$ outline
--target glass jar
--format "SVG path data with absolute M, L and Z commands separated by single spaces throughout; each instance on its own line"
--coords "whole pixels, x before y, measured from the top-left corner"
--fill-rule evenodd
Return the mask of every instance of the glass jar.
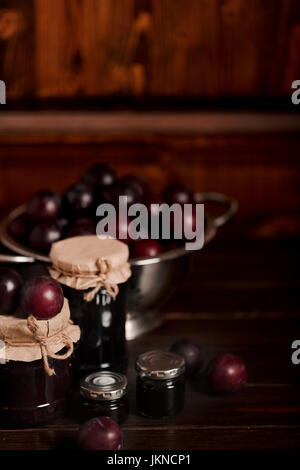
M 139 414 L 146 417 L 155 418 L 169 418 L 174 416 L 180 412 L 184 406 L 184 397 L 185 383 L 184 376 L 185 366 L 184 359 L 180 356 L 171 352 L 157 351 L 150 351 L 139 356 L 136 362 L 137 378 L 136 390 L 137 394 L 137 406 Z
M 127 393 L 127 378 L 123 374 L 107 371 L 101 371 L 88 375 L 82 379 L 80 385 L 80 420 L 85 421 L 94 417 L 101 416 L 108 416 L 121 425 L 125 421 L 128 416 L 129 410 L 129 405 Z
M 72 320 L 81 328 L 81 336 L 79 344 L 74 355 L 76 368 L 79 372 L 80 377 L 97 370 L 116 370 L 122 372 L 126 370 L 127 360 L 127 353 L 125 332 L 126 312 L 126 304 L 127 282 L 119 285 L 119 292 L 117 296 L 113 297 L 109 295 L 104 287 L 101 288 L 91 301 L 87 302 L 84 298 L 86 291 L 81 291 L 62 285 L 64 291 L 64 295 L 68 298 L 71 312 Z
M 68 303 L 65 298 L 62 310 L 55 316 L 47 320 L 38 320 L 32 315 L 26 316 L 20 311 L 12 315 L 0 315 L 0 424 L 10 427 L 25 427 L 46 424 L 61 415 L 68 400 L 72 377 L 71 363 L 74 344 L 79 341 L 80 329 L 70 321 L 70 313 Z
M 81 336 L 79 345 L 75 353 L 75 368 L 78 376 L 82 377 L 86 374 L 101 370 L 108 370 L 125 371 L 127 363 L 126 354 L 126 339 L 125 335 L 127 282 L 131 274 L 130 267 L 128 262 L 129 250 L 127 245 L 117 240 L 108 238 L 100 239 L 95 235 L 72 237 L 52 244 L 50 257 L 53 264 L 50 270 L 51 275 L 60 283 L 69 302 L 72 320 L 81 328 Z
M 35 426 L 45 424 L 60 416 L 63 412 L 66 404 L 71 381 L 71 358 L 60 360 L 48 358 L 49 365 L 56 373 L 50 376 L 45 373 L 43 359 L 30 362 L 12 361 L 5 364 L 0 364 L 0 424 L 9 427 L 22 427 Z

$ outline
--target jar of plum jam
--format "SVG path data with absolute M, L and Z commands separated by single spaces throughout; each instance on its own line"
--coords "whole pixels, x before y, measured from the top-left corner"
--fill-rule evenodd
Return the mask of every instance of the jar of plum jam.
M 23 427 L 35 426 L 45 424 L 60 416 L 64 410 L 71 382 L 71 358 L 61 360 L 50 360 L 49 364 L 55 371 L 55 375 L 50 376 L 45 373 L 43 362 L 42 360 L 27 362 L 16 361 L 12 363 L 4 364 L 0 365 L 0 424 L 9 427 Z
M 184 398 L 185 382 L 184 378 L 185 366 L 184 358 L 174 353 L 161 351 L 151 351 L 140 355 L 136 361 L 137 381 L 137 406 L 139 414 L 151 418 L 169 418 L 174 416 L 182 410 L 184 405 Z
M 122 284 L 119 288 L 119 294 L 115 297 L 111 296 L 104 287 L 99 290 L 91 301 L 87 302 L 83 297 L 90 291 L 78 291 L 63 285 L 64 294 L 69 300 L 72 317 L 73 321 L 79 325 L 82 332 L 81 339 L 75 354 L 76 365 L 81 377 L 87 373 L 94 371 L 98 369 L 103 370 L 113 369 L 121 371 L 125 371 L 127 360 L 125 330 L 126 313 L 125 308 L 127 284 Z
M 128 384 L 126 376 L 119 373 L 108 371 L 101 371 L 88 375 L 82 379 L 80 385 L 80 417 L 81 421 L 85 421 L 94 417 L 101 416 L 108 416 L 121 425 L 125 421 L 128 416 L 129 410 L 129 405 L 127 393 Z
M 71 357 L 73 349 L 73 344 L 79 340 L 80 332 L 79 327 L 72 324 L 67 300 L 65 299 L 62 311 L 54 317 L 48 320 L 37 320 L 32 316 L 25 318 L 20 314 L 11 316 L 0 315 L 0 322 L 1 353 L 0 370 L 0 424 L 9 427 L 26 427 L 46 424 L 62 414 L 67 401 L 71 382 Z
M 124 371 L 127 363 L 125 330 L 127 281 L 131 274 L 130 267 L 128 261 L 129 253 L 128 246 L 120 241 L 108 238 L 100 239 L 95 235 L 74 237 L 54 243 L 51 248 L 50 257 L 53 263 L 50 273 L 62 286 L 65 295 L 69 301 L 72 320 L 81 328 L 81 337 L 79 345 L 75 353 L 76 368 L 80 377 L 92 372 L 102 370 L 109 370 Z

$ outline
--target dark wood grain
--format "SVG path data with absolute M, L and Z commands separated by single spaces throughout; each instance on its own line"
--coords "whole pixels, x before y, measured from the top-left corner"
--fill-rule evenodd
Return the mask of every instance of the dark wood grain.
M 231 426 L 220 427 L 217 432 L 215 426 L 201 427 L 186 426 L 179 429 L 175 427 L 161 428 L 149 428 L 139 427 L 124 429 L 125 436 L 124 441 L 124 450 L 131 450 L 233 450 L 299 450 L 300 426 L 274 426 Z M 2 434 L 2 440 L 6 440 L 3 450 L 55 450 L 66 451 L 73 449 L 75 437 L 79 426 L 68 426 L 62 425 L 52 429 L 36 429 L 26 430 L 26 439 L 24 443 L 24 430 L 5 432 L 5 439 Z
M 295 112 L 214 111 L 179 111 L 175 112 L 165 111 L 126 111 L 117 111 L 119 112 L 56 111 L 4 112 L 0 114 L 0 138 L 2 143 L 12 143 L 16 139 L 28 142 L 51 143 L 55 142 L 68 143 L 101 142 L 107 140 L 113 136 L 132 138 L 144 138 L 148 136 L 179 136 L 183 138 L 187 136 L 195 137 L 216 135 L 225 136 L 265 135 L 274 137 L 275 135 L 293 137 L 300 133 L 300 116 Z
M 35 61 L 35 50 L 34 27 L 35 17 L 33 0 L 0 0 L 0 78 L 5 81 L 7 85 L 8 96 L 12 99 L 20 99 L 25 96 L 34 96 L 36 88 Z
M 298 240 L 286 240 L 282 242 L 267 240 L 256 242 L 251 241 L 243 242 L 236 237 L 233 241 L 229 239 L 235 236 L 233 231 L 224 243 L 224 234 L 221 229 L 218 239 L 207 245 L 204 250 L 191 257 L 189 276 L 183 281 L 182 290 L 182 295 L 172 298 L 166 306 L 166 310 L 174 316 L 174 312 L 189 311 L 191 315 L 198 314 L 202 318 L 212 318 L 221 319 L 229 315 L 236 318 L 247 315 L 249 319 L 273 318 L 282 316 L 287 317 L 296 317 L 300 310 L 298 265 L 299 259 Z
M 299 31 L 300 23 L 299 2 L 295 0 L 254 1 L 246 3 L 242 0 L 209 1 L 205 0 L 185 0 L 163 1 L 119 0 L 111 3 L 106 0 L 87 0 L 80 2 L 69 0 L 12 0 L 0 0 L 0 76 L 7 80 L 9 99 L 33 96 L 39 99 L 55 97 L 84 98 L 92 96 L 146 96 L 150 97 L 167 96 L 214 97 L 227 96 L 255 96 L 290 95 L 291 82 L 299 76 Z

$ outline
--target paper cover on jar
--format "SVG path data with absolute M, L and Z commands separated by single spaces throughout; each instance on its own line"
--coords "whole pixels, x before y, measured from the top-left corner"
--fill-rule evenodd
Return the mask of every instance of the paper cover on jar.
M 65 298 L 62 311 L 52 318 L 47 320 L 38 320 L 31 315 L 25 319 L 20 312 L 13 315 L 0 315 L 0 340 L 4 342 L 4 346 L 1 350 L 1 359 L 7 361 L 15 361 L 30 362 L 41 359 L 47 360 L 47 357 L 63 358 L 72 354 L 73 348 L 73 344 L 80 340 L 80 328 L 71 321 L 68 301 Z M 57 353 L 65 348 L 67 352 L 59 357 Z
M 52 266 L 49 270 L 52 277 L 61 283 L 78 290 L 94 289 L 87 294 L 86 300 L 92 300 L 97 291 L 102 287 L 106 288 L 110 295 L 115 296 L 118 292 L 118 284 L 126 282 L 131 275 L 130 266 L 128 262 L 129 254 L 128 246 L 124 243 L 114 239 L 109 238 L 101 239 L 95 235 L 79 236 L 59 241 L 53 244 L 49 255 L 52 262 Z

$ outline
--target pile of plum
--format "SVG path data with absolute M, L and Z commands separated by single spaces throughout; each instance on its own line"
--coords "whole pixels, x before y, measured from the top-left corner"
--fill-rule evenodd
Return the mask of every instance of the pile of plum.
M 166 203 L 170 205 L 175 203 L 184 204 L 195 204 L 192 192 L 184 184 L 172 183 L 160 194 L 154 194 L 145 180 L 137 175 L 128 175 L 122 178 L 118 178 L 114 170 L 107 164 L 96 164 L 89 168 L 80 181 L 68 187 L 62 195 L 50 190 L 43 190 L 34 195 L 28 205 L 26 213 L 20 215 L 10 223 L 9 232 L 12 237 L 21 243 L 39 252 L 47 254 L 50 250 L 51 244 L 61 239 L 81 235 L 90 235 L 96 233 L 96 226 L 100 219 L 96 215 L 96 208 L 103 203 L 110 203 L 118 210 L 119 196 L 127 196 L 128 206 L 137 203 L 143 203 L 150 209 L 152 204 Z M 128 235 L 128 226 L 130 222 L 129 216 L 127 222 L 117 222 L 116 235 L 118 239 L 120 233 L 125 234 L 122 238 L 129 246 L 132 257 L 136 258 L 157 256 L 164 251 L 176 248 L 183 244 L 185 240 L 174 240 L 171 233 L 170 240 L 155 240 L 148 238 L 135 241 L 131 240 Z M 196 224 L 194 206 L 191 215 L 183 211 L 181 223 L 185 233 L 195 230 Z
M 64 301 L 64 296 L 60 284 L 49 276 L 38 276 L 30 279 L 23 283 L 23 280 L 17 271 L 11 268 L 4 267 L 0 267 L 0 315 L 7 315 L 13 314 L 20 305 L 24 316 L 33 315 L 39 320 L 47 320 L 58 314 L 62 309 Z

